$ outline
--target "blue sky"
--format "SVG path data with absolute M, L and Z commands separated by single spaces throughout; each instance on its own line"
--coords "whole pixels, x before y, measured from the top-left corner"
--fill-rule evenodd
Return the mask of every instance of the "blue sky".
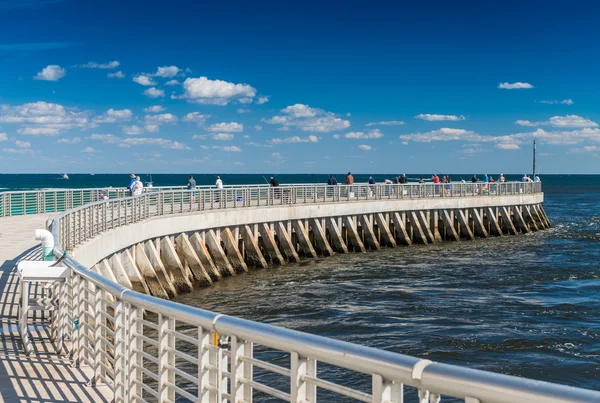
M 540 173 L 597 173 L 600 150 L 600 114 L 596 97 L 600 89 L 597 67 L 600 26 L 594 22 L 600 7 L 592 2 L 541 1 L 463 2 L 424 1 L 420 2 L 310 2 L 241 1 L 197 2 L 173 0 L 167 4 L 136 1 L 0 0 L 0 172 L 73 172 L 320 173 L 352 171 L 366 173 L 434 172 L 470 173 L 531 171 L 531 141 L 537 138 Z

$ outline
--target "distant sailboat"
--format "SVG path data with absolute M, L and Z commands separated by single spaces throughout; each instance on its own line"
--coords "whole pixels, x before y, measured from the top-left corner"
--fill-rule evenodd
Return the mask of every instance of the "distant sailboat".
M 67 179 L 68 181 L 69 177 L 67 173 L 66 174 L 65 172 L 62 176 L 63 179 Z

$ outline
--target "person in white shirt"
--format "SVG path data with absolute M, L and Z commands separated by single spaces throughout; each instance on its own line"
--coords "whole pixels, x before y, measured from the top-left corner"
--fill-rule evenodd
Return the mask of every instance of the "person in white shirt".
M 537 175 L 536 174 L 534 178 L 534 182 L 539 183 L 537 182 L 541 182 L 541 180 L 539 176 Z
M 506 182 L 506 179 L 502 173 L 501 173 L 498 181 L 502 183 Z
M 529 179 L 527 175 L 525 173 L 522 178 L 522 182 L 529 182 Z
M 217 188 L 218 189 L 223 189 L 223 183 L 220 177 L 221 176 L 217 176 L 217 179 L 215 185 Z
M 136 179 L 136 180 L 132 186 L 132 192 L 133 196 L 141 195 L 143 190 L 143 184 L 140 177 L 138 175 Z

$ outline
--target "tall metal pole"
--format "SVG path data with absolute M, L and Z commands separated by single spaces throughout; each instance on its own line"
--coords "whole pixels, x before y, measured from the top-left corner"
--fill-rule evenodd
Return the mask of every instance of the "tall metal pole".
M 533 178 L 531 178 L 535 180 L 536 168 L 536 140 L 533 140 Z

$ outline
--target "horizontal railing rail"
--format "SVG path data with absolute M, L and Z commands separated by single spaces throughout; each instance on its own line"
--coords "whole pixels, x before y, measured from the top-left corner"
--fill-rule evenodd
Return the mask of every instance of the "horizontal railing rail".
M 599 392 L 439 363 L 224 315 L 138 293 L 113 282 L 67 256 L 65 262 L 71 269 L 68 294 L 63 296 L 59 313 L 73 324 L 70 353 L 76 365 L 86 364 L 94 369 L 93 383 L 105 383 L 113 389 L 116 401 L 138 401 L 251 402 L 265 396 L 292 402 L 337 401 L 402 402 L 405 396 L 415 395 L 420 403 L 438 402 L 443 395 L 470 403 L 557 402 L 581 402 L 600 401 Z M 54 219 L 52 231 L 56 240 L 55 254 L 60 257 L 65 249 L 71 249 L 104 232 L 156 216 L 207 210 L 292 204 L 341 202 L 398 198 L 448 197 L 513 195 L 541 192 L 539 184 L 508 183 L 490 185 L 452 184 L 449 188 L 445 185 L 361 185 L 330 187 L 320 185 L 258 189 L 234 188 L 219 190 L 176 190 L 145 194 L 135 197 L 96 202 L 61 213 Z

